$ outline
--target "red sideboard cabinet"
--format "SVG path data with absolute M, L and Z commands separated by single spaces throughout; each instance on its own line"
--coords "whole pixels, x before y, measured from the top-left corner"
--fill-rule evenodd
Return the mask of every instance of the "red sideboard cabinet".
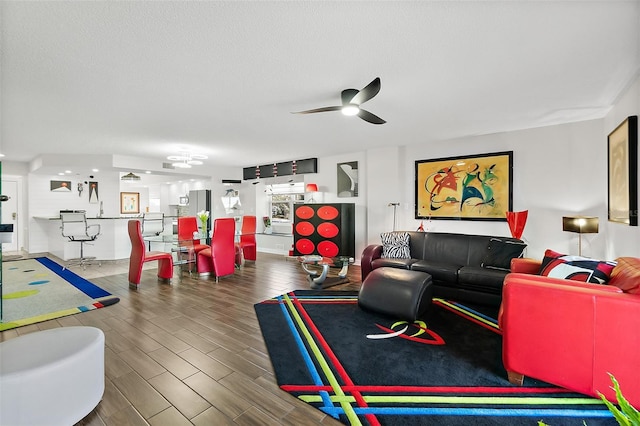
M 342 256 L 355 257 L 355 204 L 351 203 L 312 203 L 294 205 L 294 224 L 293 228 L 294 242 L 294 256 L 309 255 L 320 255 L 326 257 L 333 257 Z

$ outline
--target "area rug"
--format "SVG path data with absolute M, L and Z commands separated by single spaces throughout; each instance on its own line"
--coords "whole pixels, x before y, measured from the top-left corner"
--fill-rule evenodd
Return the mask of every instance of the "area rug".
M 2 322 L 0 322 L 0 331 L 100 308 L 118 303 L 119 299 L 106 291 L 55 262 L 47 258 L 41 258 L 21 260 L 2 263 Z
M 501 335 L 494 318 L 459 303 L 436 299 L 423 320 L 409 323 L 362 310 L 357 306 L 357 292 L 298 290 L 254 305 L 279 387 L 348 425 L 536 425 L 539 419 L 552 426 L 564 425 L 618 425 L 601 400 L 574 393 L 545 383 L 527 379 L 523 388 L 508 383 L 501 359 Z

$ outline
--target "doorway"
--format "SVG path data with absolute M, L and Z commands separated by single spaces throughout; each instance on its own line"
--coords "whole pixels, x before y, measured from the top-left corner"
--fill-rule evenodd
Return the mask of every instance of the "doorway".
M 22 239 L 19 221 L 20 223 L 20 184 L 19 179 L 3 176 L 1 184 L 2 194 L 8 196 L 8 200 L 2 203 L 1 214 L 1 223 L 6 224 L 13 224 L 13 230 L 12 241 L 9 243 L 2 243 L 2 254 L 15 254 L 20 250 Z

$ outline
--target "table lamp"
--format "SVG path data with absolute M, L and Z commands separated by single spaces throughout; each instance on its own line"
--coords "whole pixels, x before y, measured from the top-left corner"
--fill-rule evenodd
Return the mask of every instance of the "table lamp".
M 581 251 L 581 235 L 588 233 L 598 233 L 598 217 L 580 216 L 566 216 L 562 218 L 563 220 L 563 231 L 578 233 L 579 235 L 579 255 L 582 256 Z

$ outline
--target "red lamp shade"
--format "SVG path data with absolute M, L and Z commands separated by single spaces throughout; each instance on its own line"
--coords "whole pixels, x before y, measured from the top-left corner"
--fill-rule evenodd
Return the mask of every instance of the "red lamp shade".
M 524 228 L 527 220 L 528 214 L 528 210 L 517 212 L 506 211 L 506 218 L 513 238 L 520 239 L 523 233 Z
M 317 184 L 311 183 L 307 184 L 306 183 L 306 187 L 305 191 L 308 192 L 318 192 L 318 188 Z

